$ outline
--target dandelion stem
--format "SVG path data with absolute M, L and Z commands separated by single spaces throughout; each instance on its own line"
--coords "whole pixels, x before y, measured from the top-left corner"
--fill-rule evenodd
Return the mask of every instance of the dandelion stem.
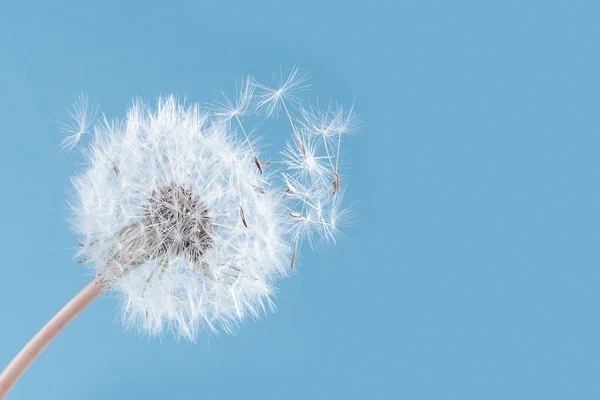
M 47 346 L 79 313 L 102 293 L 103 288 L 100 284 L 100 278 L 98 276 L 65 305 L 27 344 L 17 355 L 0 375 L 0 399 L 4 399 L 8 393 L 27 369 L 42 352 Z

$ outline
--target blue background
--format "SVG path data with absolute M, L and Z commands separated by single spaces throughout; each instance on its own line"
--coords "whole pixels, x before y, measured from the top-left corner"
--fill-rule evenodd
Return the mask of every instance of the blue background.
M 49 317 L 89 281 L 89 273 L 72 259 L 76 238 L 69 233 L 64 191 L 81 159 L 77 152 L 60 155 L 56 125 L 81 89 L 99 102 L 107 116 L 120 116 L 133 95 L 149 98 L 172 91 L 199 103 L 214 99 L 214 90 L 233 90 L 233 78 L 249 72 L 264 80 L 271 70 L 296 64 L 313 75 L 314 96 L 356 102 L 364 129 L 345 143 L 345 181 L 357 203 L 355 221 L 337 247 L 314 255 L 304 251 L 297 276 L 282 282 L 277 313 L 258 323 L 247 323 L 237 336 L 200 337 L 197 343 L 151 340 L 124 330 L 118 322 L 117 300 L 106 295 L 87 309 L 57 338 L 17 385 L 8 399 L 206 399 L 210 398 L 323 399 L 600 399 L 599 191 L 600 75 L 600 3 L 593 1 L 372 1 L 356 3 L 346 1 L 128 2 L 3 1 L 0 7 L 0 256 L 0 366 L 8 362 Z

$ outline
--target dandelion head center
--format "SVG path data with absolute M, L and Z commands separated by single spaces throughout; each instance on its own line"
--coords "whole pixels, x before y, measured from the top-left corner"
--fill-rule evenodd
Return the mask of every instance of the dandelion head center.
M 192 191 L 176 184 L 171 184 L 157 188 L 151 193 L 148 203 L 144 208 L 144 224 L 147 236 L 155 251 L 170 256 L 188 256 L 191 262 L 198 262 L 202 256 L 212 245 L 212 238 L 213 220 L 207 205 L 194 197 Z

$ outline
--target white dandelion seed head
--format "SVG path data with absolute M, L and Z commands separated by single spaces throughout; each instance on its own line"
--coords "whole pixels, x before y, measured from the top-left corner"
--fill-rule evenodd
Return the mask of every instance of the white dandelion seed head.
M 282 74 L 276 89 L 263 86 L 250 77 L 245 78 L 234 100 L 223 100 L 211 109 L 204 110 L 195 104 L 188 105 L 172 96 L 159 98 L 155 108 L 140 100 L 134 101 L 123 120 L 105 118 L 93 126 L 93 139 L 86 151 L 87 168 L 73 179 L 73 189 L 70 201 L 74 229 L 81 237 L 78 256 L 93 268 L 104 284 L 122 297 L 124 321 L 150 335 L 157 335 L 169 330 L 192 341 L 200 330 L 234 332 L 239 323 L 248 318 L 257 318 L 274 308 L 275 282 L 290 273 L 302 244 L 335 243 L 339 228 L 348 215 L 343 203 L 344 190 L 339 165 L 341 136 L 349 131 L 355 120 L 353 112 L 331 107 L 326 112 L 301 105 L 299 95 L 305 87 L 306 78 L 295 67 L 286 78 Z M 264 109 L 268 115 L 281 111 L 285 113 L 293 134 L 281 154 L 284 160 L 270 165 L 255 148 L 242 122 L 243 118 Z M 73 127 L 72 132 L 85 132 L 89 129 L 87 99 L 82 96 L 72 115 L 80 122 Z M 334 126 L 334 133 L 316 134 L 326 123 Z M 77 143 L 81 135 L 69 141 L 69 149 Z
M 265 177 L 256 172 L 252 153 L 244 142 L 234 139 L 226 124 L 213 123 L 197 106 L 185 106 L 171 97 L 160 99 L 155 111 L 139 101 L 132 106 L 125 121 L 106 122 L 95 127 L 95 139 L 88 154 L 89 169 L 73 181 L 76 190 L 73 209 L 77 230 L 84 238 L 81 254 L 92 260 L 99 275 L 124 296 L 126 319 L 153 335 L 168 327 L 192 339 L 199 324 L 214 330 L 220 328 L 230 330 L 247 315 L 256 316 L 271 303 L 274 279 L 286 275 L 289 249 L 284 240 L 280 194 L 272 190 Z

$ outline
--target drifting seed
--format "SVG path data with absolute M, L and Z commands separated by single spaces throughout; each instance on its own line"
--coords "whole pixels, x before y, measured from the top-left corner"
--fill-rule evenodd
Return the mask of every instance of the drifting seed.
M 244 211 L 241 205 L 240 206 L 240 216 L 243 223 L 246 228 L 248 228 L 248 226 L 245 217 Z
M 303 218 L 303 215 L 300 213 L 294 212 L 290 212 L 290 216 L 294 218 L 299 219 Z
M 117 176 L 121 175 L 120 174 L 120 170 L 118 166 L 114 165 L 113 169 Z
M 255 166 L 256 165 L 261 175 L 263 174 L 263 169 L 261 164 L 256 155 L 254 157 Z
M 334 172 L 335 176 L 335 178 L 333 182 L 332 197 L 336 195 L 339 189 L 339 176 L 337 172 Z

